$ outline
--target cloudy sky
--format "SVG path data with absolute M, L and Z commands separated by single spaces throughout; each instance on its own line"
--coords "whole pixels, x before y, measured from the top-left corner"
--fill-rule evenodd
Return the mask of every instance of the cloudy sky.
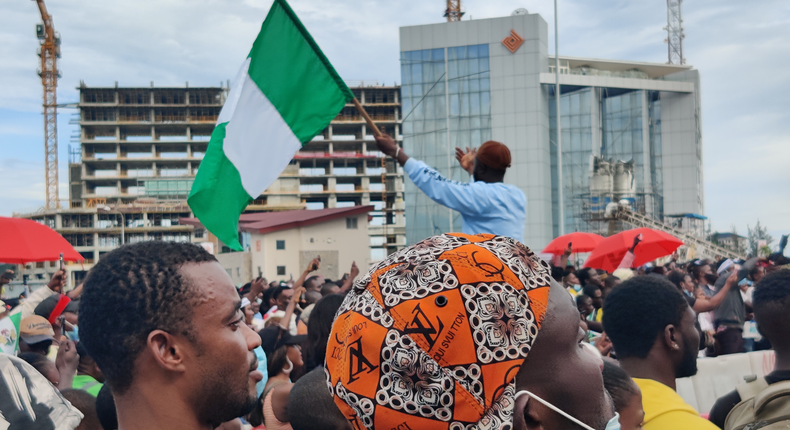
M 715 229 L 729 232 L 734 225 L 742 234 L 759 219 L 775 235 L 790 233 L 790 114 L 785 95 L 790 93 L 790 2 L 783 0 L 758 0 L 759 7 L 745 7 L 743 2 L 732 0 L 688 0 L 684 2 L 685 54 L 687 61 L 701 71 L 706 207 Z M 249 49 L 272 1 L 268 0 L 46 0 L 63 41 L 58 96 L 59 103 L 75 102 L 80 80 L 91 86 L 147 86 L 152 81 L 158 86 L 215 85 L 232 78 Z M 34 210 L 44 203 L 43 129 L 41 111 L 42 88 L 37 73 L 35 25 L 40 20 L 34 1 L 0 0 L 0 215 Z M 445 3 L 440 0 L 291 0 L 291 4 L 341 75 L 348 80 L 377 80 L 381 83 L 400 83 L 398 56 L 398 27 L 441 22 Z M 665 62 L 667 54 L 662 28 L 666 23 L 666 3 L 661 0 L 639 1 L 611 0 L 559 0 L 561 55 L 642 61 Z M 546 0 L 464 0 L 465 19 L 504 16 L 521 7 L 541 14 L 550 25 L 551 50 L 553 54 L 553 4 Z M 75 110 L 61 109 L 58 122 L 61 198 L 67 198 L 68 145 L 76 146 L 77 125 L 69 124 Z

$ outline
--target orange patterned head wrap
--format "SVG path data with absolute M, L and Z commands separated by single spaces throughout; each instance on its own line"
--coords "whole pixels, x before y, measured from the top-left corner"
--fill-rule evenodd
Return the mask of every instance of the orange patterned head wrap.
M 548 266 L 522 244 L 507 237 L 488 235 L 470 235 L 453 233 L 429 238 L 393 254 L 371 268 L 367 275 L 357 280 L 339 310 L 330 334 L 325 363 L 329 388 L 336 404 L 357 430 L 407 428 L 456 430 L 512 428 L 516 376 L 538 333 L 546 312 L 551 278 Z

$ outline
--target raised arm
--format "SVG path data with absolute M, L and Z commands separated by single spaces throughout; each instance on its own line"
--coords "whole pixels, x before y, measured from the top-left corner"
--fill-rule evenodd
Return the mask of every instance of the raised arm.
M 383 153 L 396 159 L 404 168 L 409 177 L 419 189 L 434 201 L 451 209 L 468 214 L 475 214 L 484 212 L 488 210 L 486 203 L 487 195 L 479 189 L 474 188 L 470 183 L 462 183 L 445 178 L 437 171 L 421 161 L 410 159 L 400 147 L 388 136 L 384 135 L 376 137 L 377 146 Z
M 351 287 L 355 278 L 359 273 L 359 269 L 354 261 L 352 264 L 348 278 L 345 281 L 342 287 L 340 288 L 339 293 L 343 294 L 347 292 Z
M 700 313 L 715 310 L 722 302 L 731 288 L 738 283 L 738 275 L 737 271 L 735 271 L 728 277 L 724 286 L 713 296 L 709 298 L 702 295 L 698 296 L 694 304 L 693 309 L 695 312 Z

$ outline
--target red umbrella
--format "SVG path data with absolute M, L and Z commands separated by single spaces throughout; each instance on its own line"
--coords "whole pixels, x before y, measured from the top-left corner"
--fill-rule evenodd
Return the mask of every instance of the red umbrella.
M 593 233 L 576 232 L 563 235 L 558 237 L 549 243 L 542 253 L 561 255 L 566 251 L 569 243 L 572 243 L 572 253 L 578 253 L 589 252 L 596 248 L 604 239 L 602 236 Z
M 637 246 L 635 250 L 635 259 L 632 266 L 639 266 L 665 256 L 670 255 L 683 244 L 681 240 L 667 233 L 647 228 L 638 228 L 619 233 L 604 239 L 590 255 L 583 266 L 598 269 L 602 269 L 608 272 L 612 272 L 617 269 L 626 253 L 633 245 L 634 237 L 643 234 L 643 239 Z
M 59 233 L 44 225 L 28 219 L 0 217 L 0 262 L 12 264 L 25 264 L 31 262 L 57 261 L 62 253 L 65 261 L 83 261 L 84 257 L 75 250 Z

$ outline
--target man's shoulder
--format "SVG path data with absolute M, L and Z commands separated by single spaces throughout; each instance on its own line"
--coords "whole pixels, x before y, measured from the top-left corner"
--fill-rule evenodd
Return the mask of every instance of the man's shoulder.
M 711 422 L 692 412 L 687 410 L 672 410 L 657 416 L 644 424 L 644 430 L 664 430 L 668 429 L 677 430 L 719 430 L 719 428 Z
M 710 411 L 709 416 L 710 421 L 722 429 L 723 427 L 727 416 L 736 405 L 741 402 L 741 398 L 737 390 L 733 390 L 733 391 L 717 399 Z

